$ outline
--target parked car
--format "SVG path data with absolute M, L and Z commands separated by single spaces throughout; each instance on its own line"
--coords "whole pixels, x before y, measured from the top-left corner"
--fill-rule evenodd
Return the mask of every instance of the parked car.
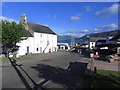
M 94 60 L 95 59 L 99 59 L 100 57 L 100 55 L 93 55 Z
M 105 58 L 108 62 L 114 62 L 116 60 L 120 60 L 120 53 L 118 54 L 107 55 Z
M 112 55 L 116 53 L 117 52 L 112 50 L 106 49 L 98 49 L 94 50 L 94 56 L 95 59 L 106 60 L 107 57 L 106 56 Z M 97 56 L 95 53 L 98 52 Z

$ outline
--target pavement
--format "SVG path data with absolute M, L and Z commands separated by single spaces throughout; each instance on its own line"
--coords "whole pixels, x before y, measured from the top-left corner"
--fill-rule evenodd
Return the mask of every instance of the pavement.
M 97 67 L 98 70 L 107 70 L 116 71 L 120 71 L 120 61 L 115 61 L 111 63 L 104 61 L 98 60 L 94 60 L 94 66 Z
M 0 67 L 2 67 L 2 86 L 4 88 L 28 88 L 33 87 L 35 86 L 31 80 L 30 79 L 31 78 L 34 82 L 40 85 L 45 88 L 56 88 L 69 89 L 71 88 L 77 90 L 74 88 L 81 88 L 85 87 L 85 79 L 84 75 L 83 75 L 86 68 L 87 64 L 91 59 L 89 58 L 81 57 L 79 54 L 71 52 L 63 51 L 59 51 L 57 52 L 45 54 L 36 54 L 24 56 L 19 59 L 17 59 L 17 63 L 20 64 L 22 64 L 22 69 L 18 66 L 14 67 L 10 65 L 12 64 L 8 61 L 10 60 L 3 60 L 2 62 L 2 66 L 1 65 Z M 118 64 L 117 62 L 113 63 L 110 63 L 98 60 L 94 60 L 94 65 L 98 68 L 96 69 L 101 69 L 117 71 L 119 70 L 118 68 Z M 31 77 L 29 78 L 28 77 L 29 75 Z M 25 74 L 26 72 L 27 74 L 27 75 Z

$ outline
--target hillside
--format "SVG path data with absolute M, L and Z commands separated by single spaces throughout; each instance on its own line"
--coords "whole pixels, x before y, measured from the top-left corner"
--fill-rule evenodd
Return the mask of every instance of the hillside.
M 75 43 L 83 43 L 87 42 L 89 37 L 87 36 L 94 37 L 105 37 L 105 38 L 110 36 L 114 36 L 119 33 L 117 32 L 120 31 L 120 30 L 115 30 L 113 31 L 105 32 L 93 34 L 87 34 L 79 38 L 77 37 L 75 37 Z M 70 45 L 71 41 L 71 36 L 67 35 L 64 35 L 60 36 L 58 34 L 58 43 L 69 43 Z
M 112 30 L 114 31 L 105 32 L 93 34 L 89 34 L 91 35 L 87 34 L 85 35 L 78 39 L 87 40 L 89 36 L 92 37 L 104 37 L 104 38 L 117 35 L 118 34 L 120 30 Z
M 61 35 L 63 36 L 58 35 L 57 38 L 58 42 L 64 42 L 68 40 L 71 40 L 71 36 L 69 35 Z
M 63 36 L 58 35 L 57 38 L 57 42 L 60 43 L 66 43 L 71 44 L 71 36 L 69 35 L 61 35 Z M 78 42 L 84 43 L 85 41 L 86 40 L 82 40 L 77 37 L 74 37 L 74 42 L 72 43 L 80 43 Z

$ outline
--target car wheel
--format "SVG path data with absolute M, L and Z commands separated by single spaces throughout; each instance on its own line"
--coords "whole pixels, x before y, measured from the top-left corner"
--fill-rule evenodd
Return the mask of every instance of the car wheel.
M 109 59 L 109 61 L 110 63 L 114 61 L 114 59 Z

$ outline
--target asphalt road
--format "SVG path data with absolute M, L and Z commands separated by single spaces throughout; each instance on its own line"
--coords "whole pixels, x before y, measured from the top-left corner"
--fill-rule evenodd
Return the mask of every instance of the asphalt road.
M 88 62 L 89 59 L 81 57 L 79 54 L 75 53 L 68 52 L 64 51 L 60 51 L 56 52 L 47 54 L 37 54 L 24 56 L 18 60 L 17 64 L 22 64 L 22 67 L 25 71 L 31 78 L 35 83 L 39 83 L 45 80 L 47 80 L 44 82 L 48 84 L 48 87 L 53 87 L 58 86 L 56 87 L 61 87 L 61 86 L 65 88 L 65 87 L 69 87 L 73 85 L 74 87 L 79 86 L 77 87 L 81 87 L 81 85 L 77 85 L 81 83 L 81 78 L 78 76 L 71 75 L 66 69 L 69 67 L 71 61 L 72 62 L 78 62 L 83 61 Z M 33 87 L 34 85 L 27 76 L 18 66 L 14 67 L 12 66 L 8 60 L 4 61 L 3 60 L 2 69 L 2 87 L 5 88 L 26 88 Z M 80 78 L 79 79 L 79 80 L 76 79 Z M 53 81 L 52 82 L 52 83 L 49 82 Z M 76 84 L 74 83 L 77 82 Z M 46 85 L 45 83 L 44 86 Z M 57 76 L 56 74 L 57 72 Z M 60 84 L 62 85 L 59 85 Z

